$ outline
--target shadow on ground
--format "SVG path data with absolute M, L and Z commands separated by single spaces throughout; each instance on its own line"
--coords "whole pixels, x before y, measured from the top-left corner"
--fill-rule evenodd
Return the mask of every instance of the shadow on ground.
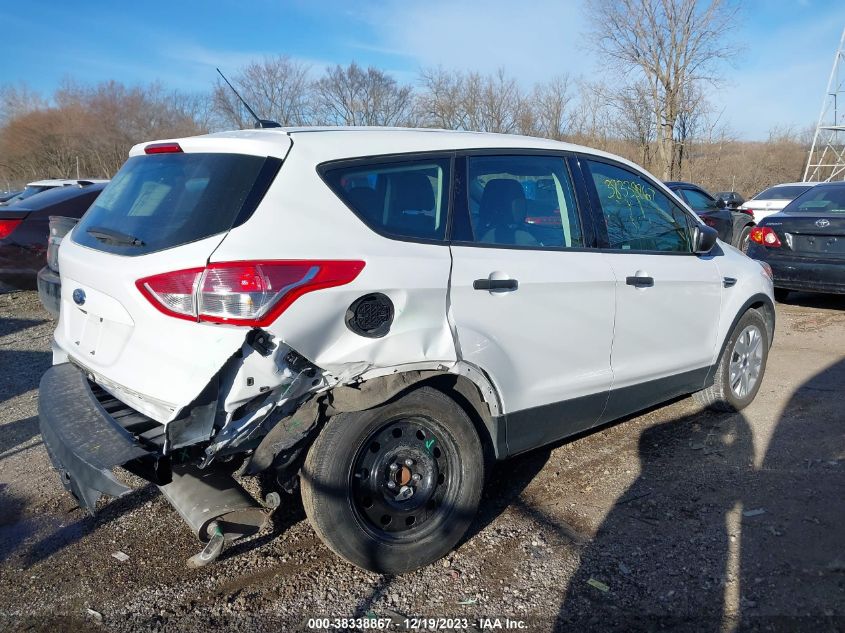
M 619 631 L 667 629 L 696 631 L 753 630 L 834 630 L 845 625 L 842 597 L 845 505 L 845 418 L 835 397 L 820 397 L 821 392 L 840 393 L 845 380 L 845 362 L 840 362 L 812 378 L 798 389 L 779 418 L 768 446 L 758 437 L 762 468 L 755 468 L 755 448 L 750 427 L 743 415 L 703 413 L 645 429 L 639 440 L 640 475 L 610 511 L 590 544 L 583 550 L 580 567 L 570 583 L 555 628 L 562 631 Z
M 32 319 L 10 318 L 5 318 L 0 321 L 0 337 L 4 337 L 44 323 L 47 319 Z
M 32 390 L 37 389 L 42 375 L 52 365 L 52 356 L 50 352 L 32 351 L 4 350 L 0 349 L 0 367 L 15 369 L 10 372 L 4 371 L 2 381 L 0 381 L 0 403 Z
M 799 305 L 804 307 L 839 310 L 845 310 L 845 295 L 802 292 L 791 292 L 785 302 L 780 300 L 779 304 L 794 305 Z
M 19 448 L 24 444 L 28 443 L 31 439 L 39 435 L 38 420 L 37 416 L 33 416 L 28 418 L 0 425 L 0 460 L 7 458 L 17 453 L 31 447 Z

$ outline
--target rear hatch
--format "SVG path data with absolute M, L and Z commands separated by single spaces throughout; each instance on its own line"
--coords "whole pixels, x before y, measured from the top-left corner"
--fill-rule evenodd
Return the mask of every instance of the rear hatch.
M 168 422 L 196 397 L 245 340 L 246 328 L 200 323 L 188 316 L 174 316 L 193 295 L 193 288 L 180 288 L 178 275 L 169 288 L 157 286 L 159 302 L 144 294 L 150 289 L 139 280 L 180 271 L 202 269 L 230 229 L 247 221 L 271 184 L 292 142 L 286 134 L 248 131 L 193 138 L 134 147 L 127 162 L 63 242 L 58 256 L 61 275 L 61 316 L 54 339 L 70 360 L 89 372 L 102 387 L 127 404 L 160 422 Z

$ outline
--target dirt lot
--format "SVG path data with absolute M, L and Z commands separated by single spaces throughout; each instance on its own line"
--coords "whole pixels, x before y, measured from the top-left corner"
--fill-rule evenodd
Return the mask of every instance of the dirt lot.
M 760 396 L 741 416 L 698 411 L 687 398 L 570 442 L 521 457 L 499 466 L 485 494 L 480 514 L 467 540 L 447 560 L 401 578 L 364 573 L 335 558 L 313 535 L 297 498 L 287 498 L 270 531 L 227 551 L 216 565 L 195 571 L 187 568 L 184 561 L 199 548 L 190 532 L 154 487 L 144 485 L 91 518 L 75 507 L 50 467 L 37 427 L 37 384 L 50 359 L 51 322 L 31 291 L 0 296 L 0 630 L 236 630 L 309 631 L 309 617 L 465 617 L 473 628 L 505 624 L 503 617 L 522 622 L 525 630 L 845 630 L 845 299 L 796 294 L 789 305 L 779 305 L 777 334 Z M 122 562 L 111 555 L 119 550 L 130 557 Z

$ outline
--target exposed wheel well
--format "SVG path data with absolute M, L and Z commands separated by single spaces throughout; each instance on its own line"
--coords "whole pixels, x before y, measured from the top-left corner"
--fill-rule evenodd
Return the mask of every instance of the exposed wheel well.
M 434 388 L 450 397 L 465 411 L 475 427 L 481 441 L 485 464 L 485 469 L 489 474 L 489 468 L 498 456 L 497 445 L 499 432 L 504 436 L 504 429 L 500 429 L 498 424 L 491 414 L 488 406 L 482 398 L 478 388 L 473 382 L 464 376 L 452 374 L 440 374 L 431 377 L 422 383 Z
M 328 414 L 332 415 L 337 412 L 369 409 L 400 397 L 410 391 L 423 386 L 431 386 L 454 400 L 467 414 L 475 426 L 482 443 L 486 461 L 501 457 L 506 453 L 504 441 L 504 428 L 500 426 L 498 419 L 493 415 L 478 386 L 469 378 L 463 375 L 442 371 L 409 371 L 370 379 L 355 387 L 339 386 L 328 393 Z

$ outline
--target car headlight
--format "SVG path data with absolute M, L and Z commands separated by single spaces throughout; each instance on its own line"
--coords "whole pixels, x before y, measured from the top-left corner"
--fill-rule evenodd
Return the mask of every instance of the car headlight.
M 763 270 L 764 275 L 771 281 L 773 281 L 773 272 L 771 266 L 767 262 L 756 260 L 759 263 Z

